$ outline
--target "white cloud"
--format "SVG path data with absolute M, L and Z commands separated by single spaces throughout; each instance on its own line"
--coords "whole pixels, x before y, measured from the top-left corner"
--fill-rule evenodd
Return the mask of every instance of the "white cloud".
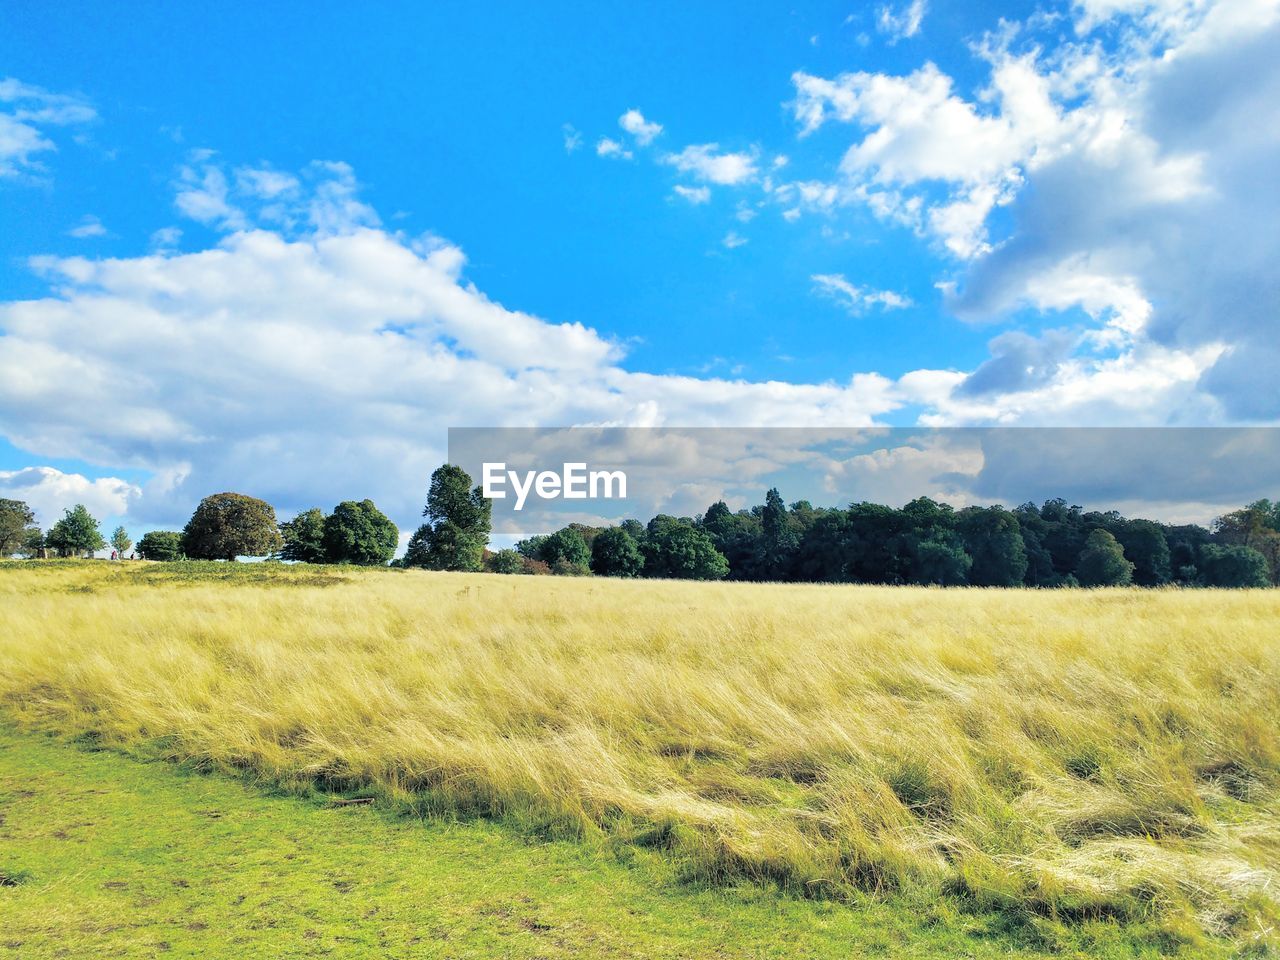
M 96 119 L 96 112 L 82 98 L 51 92 L 39 87 L 23 83 L 14 78 L 0 79 L 0 178 L 28 174 L 39 174 L 43 169 L 35 158 L 37 154 L 56 151 L 57 147 L 49 135 L 49 128 L 85 125 Z
M 676 194 L 694 205 L 704 204 L 708 202 L 710 198 L 710 188 L 706 186 L 690 187 L 682 185 L 676 185 L 673 189 Z
M 920 31 L 927 8 L 927 0 L 912 0 L 904 6 L 896 9 L 886 4 L 879 8 L 876 22 L 877 30 L 889 36 L 891 43 L 916 36 Z
M 182 236 L 182 230 L 174 225 L 155 230 L 150 237 L 150 245 L 156 249 L 166 249 L 176 247 Z
M 655 122 L 647 121 L 640 111 L 634 108 L 628 110 L 619 117 L 619 126 L 633 136 L 639 146 L 648 146 L 663 130 L 662 125 Z
M 688 146 L 678 154 L 668 154 L 662 159 L 683 173 L 690 174 L 703 181 L 719 185 L 736 185 L 754 180 L 758 175 L 757 152 L 720 152 L 719 143 Z
M 25 501 L 37 515 L 37 523 L 46 530 L 62 516 L 64 511 L 78 503 L 84 505 L 98 519 L 123 516 L 142 492 L 139 487 L 124 480 L 112 477 L 91 480 L 80 474 L 62 472 L 52 467 L 43 466 L 11 471 L 0 471 L 0 496 Z
M 722 245 L 728 249 L 734 249 L 749 243 L 748 239 L 731 230 L 726 234 L 722 240 Z
M 206 249 L 118 259 L 46 258 L 32 262 L 51 284 L 48 296 L 0 304 L 0 429 L 11 441 L 39 457 L 74 458 L 148 472 L 153 476 L 127 504 L 130 522 L 180 524 L 202 494 L 232 488 L 269 499 L 283 514 L 352 497 L 372 497 L 403 525 L 416 524 L 427 477 L 443 457 L 447 425 L 524 425 L 577 423 L 751 425 L 867 424 L 901 404 L 893 380 L 861 373 L 839 383 L 801 384 L 647 374 L 623 369 L 620 346 L 583 325 L 551 322 L 495 303 L 464 279 L 462 251 L 441 241 L 415 241 L 369 226 L 328 233 L 322 217 L 291 236 L 253 224 L 253 206 L 239 211 L 247 225 Z M 296 209 L 308 210 L 326 181 L 303 175 Z
M 320 235 L 334 235 L 381 224 L 374 209 L 358 199 L 360 186 L 351 167 L 344 162 L 314 161 L 303 170 L 301 177 L 267 168 L 240 167 L 230 177 L 210 150 L 194 151 L 179 172 L 174 205 L 183 215 L 220 231 L 240 231 L 263 223 L 292 234 L 302 231 Z
M 872 307 L 878 307 L 885 310 L 902 309 L 913 305 L 910 298 L 892 291 L 855 286 L 842 274 L 816 274 L 811 277 L 817 291 L 841 304 L 852 313 L 859 314 Z
M 566 123 L 562 126 L 563 143 L 566 153 L 572 153 L 581 147 L 583 140 L 582 135 L 572 124 Z
M 108 232 L 105 227 L 96 216 L 86 215 L 79 224 L 67 231 L 68 236 L 79 239 L 86 239 L 106 236 Z
M 601 157 L 631 160 L 633 156 L 632 152 L 628 150 L 619 142 L 608 137 L 601 137 L 596 144 L 596 154 Z

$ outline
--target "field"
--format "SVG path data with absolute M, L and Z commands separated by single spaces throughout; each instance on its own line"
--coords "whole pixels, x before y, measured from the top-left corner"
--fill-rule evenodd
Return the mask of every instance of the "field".
M 51 746 L 37 731 L 140 758 L 179 761 L 182 770 L 231 774 L 259 792 L 245 800 L 333 832 L 326 795 L 374 797 L 381 822 L 369 810 L 350 819 L 354 830 L 399 837 L 409 814 L 427 816 L 430 839 L 501 837 L 497 877 L 521 875 L 529 849 L 591 865 L 597 890 L 635 890 L 671 917 L 703 898 L 759 942 L 721 940 L 723 955 L 768 955 L 762 944 L 794 943 L 805 956 L 828 953 L 817 941 L 802 949 L 792 929 L 838 929 L 843 944 L 900 948 L 905 923 L 916 955 L 1047 950 L 1128 956 L 1182 950 L 1198 955 L 1259 954 L 1275 944 L 1280 876 L 1280 591 L 1003 591 L 633 582 L 272 566 L 42 563 L 0 567 L 0 716 L 14 728 L 4 739 L 7 769 L 109 764 L 163 792 L 155 766 Z M 40 895 L 35 880 L 0 889 L 0 911 Z M 683 955 L 718 955 L 693 920 Z M 551 939 L 504 947 L 518 956 L 556 950 Z M 606 955 L 613 947 L 604 934 L 571 948 Z M 584 915 L 610 909 L 605 895 L 582 897 Z M 224 776 L 193 780 L 243 791 Z M 330 841 L 334 859 L 357 855 Z M 767 933 L 749 916 L 771 916 Z M 261 796 L 265 788 L 304 800 Z M 651 955 L 674 955 L 654 940 Z

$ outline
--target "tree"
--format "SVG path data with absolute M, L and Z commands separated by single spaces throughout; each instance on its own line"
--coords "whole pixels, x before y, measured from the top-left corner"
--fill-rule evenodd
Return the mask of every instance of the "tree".
M 957 514 L 957 525 L 964 542 L 964 549 L 973 561 L 968 573 L 968 583 L 979 586 L 1010 587 L 1022 584 L 1028 568 L 1028 558 L 1018 518 L 1012 512 L 998 506 L 988 508 L 970 507 Z
M 28 531 L 35 523 L 35 515 L 26 502 L 16 500 L 0 498 L 0 557 L 6 557 L 22 549 L 29 535 Z
M 1267 587 L 1271 583 L 1266 557 L 1254 548 L 1238 545 L 1205 544 L 1200 553 L 1200 570 L 1204 585 L 1213 587 L 1244 588 Z
M 1074 576 L 1082 586 L 1123 586 L 1131 583 L 1135 565 L 1126 559 L 1122 547 L 1113 535 L 1104 529 L 1098 528 L 1089 534 L 1080 553 Z
M 182 548 L 185 555 L 193 559 L 234 560 L 239 556 L 264 556 L 274 553 L 281 548 L 282 542 L 273 508 L 262 500 L 238 493 L 224 492 L 204 498 L 183 530 Z
M 1137 519 L 1119 522 L 1112 531 L 1123 548 L 1126 558 L 1133 562 L 1135 568 L 1133 578 L 1135 583 L 1144 586 L 1156 586 L 1168 583 L 1172 576 L 1170 548 L 1164 531 L 1160 525 L 1149 520 Z
M 132 540 L 123 526 L 119 526 L 113 531 L 110 542 L 112 546 L 116 550 L 118 556 L 122 557 L 132 544 Z
M 440 570 L 476 571 L 482 568 L 484 550 L 491 527 L 491 502 L 484 498 L 481 486 L 471 487 L 471 478 L 461 467 L 445 463 L 432 474 L 424 515 L 429 522 L 419 527 L 411 538 L 405 559 L 405 565 Z
M 795 532 L 792 528 L 786 506 L 778 490 L 772 487 L 768 492 L 760 516 L 760 534 L 757 544 L 754 568 L 755 578 L 767 581 L 783 580 L 788 578 L 798 550 L 799 543 Z
M 922 584 L 935 584 L 944 586 L 963 585 L 967 580 L 972 561 L 964 550 L 961 538 L 953 531 L 936 531 L 923 540 L 915 541 L 910 566 L 910 582 Z
M 640 545 L 645 559 L 644 576 L 651 577 L 704 580 L 721 579 L 729 573 L 727 560 L 714 546 L 708 535 L 688 522 L 660 514 L 650 521 L 644 539 Z
M 508 548 L 487 555 L 484 560 L 484 568 L 489 572 L 499 574 L 523 574 L 528 572 L 525 566 L 526 558 L 514 549 Z
M 318 508 L 312 508 L 298 514 L 290 520 L 280 524 L 280 531 L 283 543 L 281 554 L 282 560 L 312 563 L 324 563 L 327 559 L 324 539 L 325 535 L 325 514 Z
M 1262 500 L 1218 518 L 1214 522 L 1214 540 L 1221 544 L 1247 547 L 1256 550 L 1264 557 L 1268 565 L 1270 583 L 1280 583 L 1280 534 L 1272 525 L 1275 509 L 1269 501 Z
M 588 571 L 591 558 L 591 551 L 580 531 L 572 527 L 565 527 L 542 539 L 536 559 L 540 560 L 559 572 Z
M 18 550 L 21 555 L 26 558 L 44 558 L 47 554 L 46 538 L 39 528 L 34 526 L 26 528 L 23 541 Z
M 331 515 L 323 521 L 323 540 L 326 560 L 332 563 L 348 563 L 362 565 L 384 565 L 392 559 L 398 544 L 399 532 L 395 524 L 380 511 L 371 500 L 345 501 L 337 505 Z
M 65 511 L 64 517 L 54 524 L 46 537 L 46 545 L 60 556 L 65 557 L 91 555 L 96 551 L 105 547 L 106 543 L 101 534 L 99 524 L 82 504 L 78 504 Z
M 157 530 L 148 532 L 141 537 L 137 544 L 137 551 L 145 560 L 160 561 L 175 561 L 183 559 L 182 544 L 182 536 L 181 532 Z
M 629 577 L 637 577 L 643 572 L 644 558 L 634 538 L 625 530 L 620 527 L 610 527 L 600 532 L 594 539 L 591 549 L 591 568 L 594 573 L 604 576 Z

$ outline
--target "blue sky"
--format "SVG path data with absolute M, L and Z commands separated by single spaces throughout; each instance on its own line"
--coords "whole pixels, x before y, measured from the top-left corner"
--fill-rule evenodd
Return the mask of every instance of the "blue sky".
M 266 5 L 26 5 L 7 14 L 0 47 L 0 384 L 0 487 L 35 503 L 48 523 L 72 496 L 139 529 L 181 522 L 200 495 L 228 486 L 271 498 L 283 513 L 370 494 L 407 525 L 450 425 L 612 423 L 633 425 L 1146 424 L 1274 423 L 1280 408 L 1270 377 L 1277 309 L 1276 142 L 1280 47 L 1273 0 L 1094 0 L 1038 6 L 913 0 L 887 4 L 815 3 L 750 11 L 729 3 L 635 5 L 314 4 L 303 17 Z

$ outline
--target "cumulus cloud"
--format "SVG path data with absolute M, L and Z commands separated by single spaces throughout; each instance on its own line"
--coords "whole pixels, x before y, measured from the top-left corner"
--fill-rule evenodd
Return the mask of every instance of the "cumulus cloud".
M 665 155 L 664 161 L 683 173 L 689 174 L 700 180 L 717 185 L 738 185 L 755 179 L 758 175 L 757 152 L 721 152 L 718 142 L 688 146 L 678 153 Z
M 110 477 L 91 480 L 80 474 L 62 472 L 47 465 L 12 471 L 0 471 L 0 496 L 25 501 L 37 515 L 37 523 L 45 530 L 62 517 L 63 511 L 78 503 L 84 505 L 96 518 L 117 517 L 126 514 L 130 506 L 142 493 L 139 487 L 124 480 Z
M 722 241 L 722 245 L 728 249 L 733 249 L 745 245 L 749 242 L 747 238 L 732 230 L 727 232 Z
M 1076 40 L 1041 18 L 1002 26 L 973 45 L 974 54 L 989 67 L 989 82 L 970 97 L 931 62 L 905 75 L 850 73 L 828 78 L 796 73 L 793 111 L 802 137 L 835 122 L 857 130 L 832 181 L 785 185 L 776 192 L 789 218 L 857 204 L 930 240 L 960 266 L 943 286 L 948 310 L 969 321 L 1001 321 L 1027 308 L 1062 315 L 1078 328 L 1072 333 L 996 338 L 990 363 L 975 373 L 943 416 L 1025 414 L 1048 397 L 1080 399 L 1125 369 L 1176 405 L 1163 410 L 1165 417 L 1264 421 L 1280 418 L 1280 394 L 1268 386 L 1280 357 L 1273 334 L 1280 301 L 1274 266 L 1280 258 L 1280 179 L 1280 7 L 1273 0 L 1080 0 L 1071 11 Z
M 817 291 L 821 294 L 839 303 L 852 313 L 859 314 L 872 307 L 878 307 L 885 310 L 899 309 L 911 306 L 913 301 L 904 295 L 891 291 L 858 286 L 852 283 L 842 274 L 816 274 L 811 277 Z
M 0 178 L 41 172 L 42 168 L 34 155 L 56 151 L 56 145 L 50 137 L 50 128 L 83 125 L 96 120 L 96 112 L 87 102 L 75 96 L 51 92 L 12 78 L 0 79 Z
M 583 139 L 581 132 L 576 129 L 572 124 L 566 123 L 562 127 L 563 142 L 566 153 L 573 153 L 582 146 Z
M 626 370 L 620 345 L 581 324 L 551 322 L 494 302 L 466 280 L 463 252 L 439 240 L 416 240 L 348 221 L 339 232 L 319 216 L 292 235 L 254 222 L 255 208 L 246 202 L 235 229 L 210 248 L 116 259 L 40 258 L 32 264 L 50 284 L 45 297 L 0 304 L 0 433 L 36 457 L 71 458 L 147 472 L 153 477 L 127 505 L 132 522 L 181 523 L 202 494 L 232 488 L 267 498 L 286 515 L 298 509 L 370 495 L 403 525 L 416 522 L 429 472 L 444 458 L 445 427 L 472 424 L 674 423 L 787 425 L 866 424 L 902 403 L 893 380 L 861 373 L 838 383 L 798 384 L 655 375 Z M 293 208 L 308 211 L 327 180 L 303 177 Z M 235 178 L 223 175 L 236 199 Z
M 662 132 L 663 126 L 655 122 L 648 121 L 639 110 L 632 108 L 622 114 L 618 121 L 621 128 L 631 134 L 639 146 L 647 146 Z

